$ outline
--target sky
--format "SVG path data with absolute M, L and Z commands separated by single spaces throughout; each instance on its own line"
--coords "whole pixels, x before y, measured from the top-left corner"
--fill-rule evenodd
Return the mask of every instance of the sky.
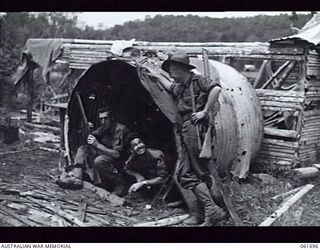
M 214 18 L 233 17 L 249 17 L 262 14 L 265 15 L 278 15 L 282 13 L 292 14 L 290 11 L 278 12 L 273 11 L 259 12 L 253 12 L 255 11 L 247 12 L 231 12 L 225 11 L 227 12 L 83 12 L 78 15 L 79 24 L 80 28 L 86 25 L 93 26 L 94 28 L 98 28 L 100 23 L 101 26 L 102 24 L 102 28 L 110 28 L 117 24 L 121 25 L 125 22 L 129 21 L 133 21 L 138 19 L 143 20 L 145 19 L 145 16 L 149 15 L 151 18 L 158 14 L 165 15 L 197 15 L 202 17 L 207 16 Z M 306 12 L 297 12 L 300 13 L 308 13 Z

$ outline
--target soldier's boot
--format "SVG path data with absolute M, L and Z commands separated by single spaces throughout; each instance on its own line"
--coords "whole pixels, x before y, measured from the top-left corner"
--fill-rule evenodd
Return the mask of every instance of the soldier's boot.
M 222 196 L 220 191 L 214 181 L 212 182 L 212 186 L 210 190 L 210 193 L 212 197 L 214 202 L 220 207 L 226 209 L 226 207 Z
M 115 183 L 115 185 L 112 192 L 113 194 L 121 197 L 125 195 L 127 191 L 126 188 L 125 183 L 122 177 L 118 176 L 120 177 L 117 177 L 114 183 Z
M 205 216 L 204 221 L 200 226 L 207 227 L 213 226 L 215 225 L 226 217 L 226 212 L 215 203 L 212 198 L 210 194 L 210 192 L 206 184 L 205 183 L 201 183 L 197 185 L 193 191 L 204 207 Z
M 195 201 L 192 208 L 190 208 L 190 217 L 183 221 L 184 224 L 189 225 L 197 225 L 203 222 L 204 218 L 204 210 L 201 204 L 200 205 L 198 200 L 195 200 Z

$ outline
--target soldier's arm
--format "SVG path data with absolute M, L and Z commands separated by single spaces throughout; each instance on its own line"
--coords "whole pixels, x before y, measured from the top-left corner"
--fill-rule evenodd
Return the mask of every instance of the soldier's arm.
M 216 101 L 218 100 L 220 92 L 221 92 L 221 88 L 220 86 L 216 86 L 212 88 L 209 93 L 208 97 L 207 102 L 203 110 L 204 113 L 208 114 L 208 113 L 213 107 Z
M 139 182 L 145 180 L 145 179 L 142 175 L 135 171 L 126 169 L 127 174 L 128 174 L 136 178 L 136 181 Z
M 87 141 L 89 145 L 94 145 L 92 146 L 99 150 L 106 155 L 114 159 L 116 159 L 120 158 L 120 152 L 117 150 L 105 147 L 104 145 L 99 142 L 95 136 L 91 135 L 89 135 Z
M 162 177 L 155 177 L 155 178 L 148 180 L 144 180 L 144 185 L 156 185 L 161 184 L 165 182 L 165 179 Z
M 167 91 L 171 91 L 171 88 L 172 82 L 164 76 L 159 72 L 156 71 L 149 67 L 148 66 L 148 71 L 150 72 L 152 76 L 156 77 L 159 82 Z
M 114 149 L 108 148 L 102 144 L 100 143 L 98 143 L 95 147 L 103 153 L 108 156 L 114 159 L 119 159 L 120 157 L 120 153 L 119 151 Z

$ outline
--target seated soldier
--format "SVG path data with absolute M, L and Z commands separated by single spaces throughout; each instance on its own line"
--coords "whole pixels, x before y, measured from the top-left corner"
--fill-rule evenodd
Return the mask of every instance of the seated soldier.
M 154 195 L 158 190 L 159 186 L 165 182 L 169 174 L 165 163 L 164 155 L 162 151 L 149 148 L 146 147 L 139 134 L 135 133 L 130 133 L 127 138 L 126 143 L 131 153 L 125 165 L 124 169 L 128 175 L 132 175 L 135 179 L 135 183 L 131 185 L 128 191 L 130 193 L 138 191 L 142 191 L 142 195 Z
M 86 173 L 90 180 L 93 184 L 114 192 L 113 193 L 117 195 L 123 195 L 124 193 L 125 186 L 121 176 L 121 169 L 118 167 L 122 165 L 120 160 L 125 137 L 127 130 L 125 126 L 114 121 L 113 115 L 111 109 L 105 108 L 99 110 L 99 122 L 100 127 L 89 135 L 87 139 L 87 145 L 81 145 L 78 149 L 74 159 L 74 166 L 68 175 L 75 176 L 82 179 L 82 169 Z M 89 163 L 88 158 L 91 158 L 92 162 L 92 167 Z M 92 146 L 92 150 L 88 150 L 88 145 L 90 145 Z

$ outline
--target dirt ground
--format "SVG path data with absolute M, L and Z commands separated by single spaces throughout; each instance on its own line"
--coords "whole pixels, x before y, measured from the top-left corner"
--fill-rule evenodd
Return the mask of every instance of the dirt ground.
M 126 206 L 112 206 L 109 201 L 104 201 L 97 195 L 88 190 L 65 190 L 56 185 L 51 177 L 59 174 L 58 168 L 59 154 L 55 152 L 48 152 L 38 148 L 44 144 L 18 141 L 9 145 L 3 143 L 3 134 L 0 134 L 0 207 L 6 206 L 7 211 L 0 209 L 0 226 L 78 226 L 69 222 L 54 221 L 52 212 L 42 209 L 40 214 L 35 215 L 41 206 L 26 199 L 29 193 L 33 193 L 33 199 L 44 204 L 55 204 L 64 211 L 77 217 L 78 205 L 86 203 L 88 211 L 87 216 L 84 222 L 88 222 L 88 227 L 93 222 L 100 226 L 122 226 L 129 227 L 144 222 L 148 222 L 174 216 L 187 214 L 185 205 L 175 208 L 169 207 L 167 202 L 163 203 L 157 202 L 149 211 L 144 208 L 151 201 L 128 195 L 124 197 L 127 201 Z M 279 226 L 320 226 L 320 199 L 319 178 L 306 180 L 297 180 L 287 175 L 287 177 L 275 178 L 269 175 L 250 175 L 246 180 L 240 181 L 229 179 L 222 179 L 229 192 L 244 226 L 257 226 L 275 211 L 277 210 L 282 201 L 275 202 L 271 197 L 309 183 L 315 184 L 314 188 L 298 202 L 295 206 L 281 222 Z M 11 215 L 10 211 L 32 220 L 30 223 L 15 219 L 13 224 L 5 218 Z M 232 219 L 229 218 L 216 226 L 234 226 Z M 186 226 L 182 222 L 173 226 Z M 52 216 L 47 218 L 43 211 Z M 92 212 L 88 213 L 91 208 Z

